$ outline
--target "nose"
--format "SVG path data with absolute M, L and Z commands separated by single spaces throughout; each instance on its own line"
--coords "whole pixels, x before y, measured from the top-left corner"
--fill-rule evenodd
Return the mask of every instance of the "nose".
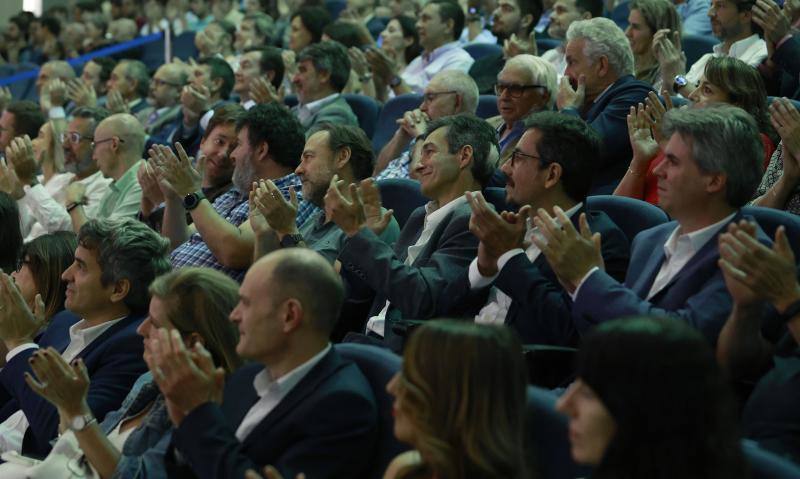
M 696 103 L 700 100 L 700 96 L 699 93 L 700 87 L 696 87 L 690 94 L 688 98 L 691 102 Z
M 137 334 L 143 337 L 147 337 L 150 329 L 150 323 L 149 316 L 142 321 L 142 322 L 136 330 Z
M 502 172 L 506 174 L 509 178 L 510 176 L 511 178 L 513 169 L 511 167 L 511 163 L 510 158 L 504 161 L 503 161 L 500 168 Z

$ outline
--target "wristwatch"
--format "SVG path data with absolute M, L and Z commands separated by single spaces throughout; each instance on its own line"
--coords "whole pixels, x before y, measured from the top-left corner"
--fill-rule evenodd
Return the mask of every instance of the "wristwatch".
M 67 425 L 68 428 L 74 432 L 79 432 L 83 430 L 93 423 L 97 422 L 97 419 L 90 413 L 88 414 L 76 416 L 71 419 Z
M 677 75 L 674 79 L 673 87 L 673 91 L 677 94 L 679 93 L 682 88 L 688 85 L 688 81 L 684 75 Z
M 789 305 L 779 316 L 784 323 L 790 320 L 794 317 L 800 314 L 800 300 L 797 300 Z
M 402 80 L 400 76 L 396 75 L 394 76 L 393 76 L 389 82 L 389 86 L 393 88 L 397 87 L 398 86 L 402 83 Z
M 194 209 L 199 205 L 202 200 L 206 198 L 202 191 L 196 191 L 198 192 L 191 193 L 187 195 L 183 198 L 183 205 L 186 210 L 190 211 Z
M 287 234 L 280 240 L 280 244 L 282 248 L 286 248 L 295 247 L 299 245 L 299 243 L 303 241 L 303 238 L 301 234 Z

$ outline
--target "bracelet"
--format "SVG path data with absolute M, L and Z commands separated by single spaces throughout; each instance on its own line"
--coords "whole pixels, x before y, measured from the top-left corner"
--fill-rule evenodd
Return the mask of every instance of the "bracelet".
M 628 171 L 628 172 L 635 176 L 639 177 L 644 176 L 644 174 L 637 172 L 631 168 L 629 166 Z
M 76 208 L 76 207 L 85 205 L 88 203 L 85 197 L 83 199 L 77 202 L 75 202 L 67 206 L 66 211 L 69 213 Z

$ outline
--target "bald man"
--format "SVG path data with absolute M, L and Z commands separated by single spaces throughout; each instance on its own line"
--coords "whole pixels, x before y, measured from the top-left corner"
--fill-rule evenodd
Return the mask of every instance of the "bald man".
M 137 119 L 141 122 L 147 135 L 151 135 L 160 131 L 164 128 L 171 130 L 178 125 L 173 125 L 181 111 L 180 98 L 181 92 L 188 79 L 188 71 L 186 67 L 178 64 L 170 63 L 159 67 L 150 82 L 147 100 L 149 107 L 136 114 Z
M 92 143 L 93 149 L 92 157 L 103 176 L 112 180 L 108 191 L 101 199 L 95 211 L 98 219 L 129 217 L 137 217 L 142 193 L 137 177 L 137 171 L 143 162 L 141 156 L 145 141 L 144 127 L 133 115 L 122 113 L 110 116 L 99 123 L 95 129 Z M 69 213 L 74 230 L 78 232 L 83 224 L 94 218 L 87 217 L 84 207 L 88 204 L 86 188 L 82 183 L 71 183 L 67 190 L 66 211 Z
M 308 248 L 290 248 L 276 251 L 258 260 L 247 273 L 239 291 L 240 301 L 229 317 L 241 333 L 235 352 L 252 362 L 232 374 L 226 381 L 221 405 L 215 399 L 213 382 L 204 381 L 200 369 L 170 367 L 190 356 L 182 356 L 179 348 L 166 350 L 152 343 L 147 346 L 153 360 L 149 365 L 164 396 L 179 414 L 170 415 L 175 428 L 172 438 L 173 449 L 186 461 L 170 472 L 170 477 L 189 477 L 188 467 L 200 478 L 243 477 L 247 469 L 261 470 L 267 464 L 274 465 L 285 478 L 292 478 L 302 472 L 314 479 L 365 477 L 374 452 L 377 436 L 375 399 L 368 383 L 356 365 L 340 356 L 328 339 L 343 303 L 344 289 L 341 279 L 326 259 Z M 169 454 L 165 459 L 169 469 L 177 460 Z M 167 330 L 160 330 L 158 334 L 167 339 Z
M 39 98 L 39 103 L 42 110 L 50 119 L 55 119 L 64 118 L 66 115 L 65 109 L 72 109 L 71 106 L 67 106 L 68 100 L 66 92 L 66 82 L 77 77 L 75 71 L 66 61 L 49 61 L 42 65 L 39 71 L 35 84 L 36 91 Z

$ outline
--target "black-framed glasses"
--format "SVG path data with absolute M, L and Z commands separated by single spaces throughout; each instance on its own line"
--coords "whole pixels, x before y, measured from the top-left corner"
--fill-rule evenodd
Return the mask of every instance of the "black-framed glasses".
M 82 135 L 78 132 L 62 132 L 60 135 L 60 139 L 63 144 L 69 142 L 74 144 L 78 144 L 81 140 L 91 140 L 94 138 Z
M 539 88 L 546 88 L 541 85 L 521 85 L 515 84 L 497 83 L 494 87 L 495 94 L 500 97 L 506 90 L 511 98 L 519 98 L 523 95 L 525 91 L 532 89 Z
M 509 160 L 512 167 L 514 167 L 516 163 L 522 160 L 527 159 L 535 159 L 544 162 L 544 161 L 541 157 L 524 153 L 521 151 L 515 148 L 512 152 Z
M 166 85 L 176 87 L 182 87 L 183 85 L 176 82 L 171 82 L 156 78 L 152 78 L 151 82 L 156 88 Z
M 423 96 L 423 102 L 427 102 L 429 103 L 435 100 L 438 96 L 448 94 L 456 94 L 459 92 L 455 91 L 442 91 L 440 92 L 432 92 L 424 93 Z
M 111 137 L 101 140 L 92 141 L 91 146 L 92 150 L 93 149 L 98 145 L 112 140 L 116 137 L 120 143 L 125 143 L 124 139 L 115 136 L 111 136 Z

